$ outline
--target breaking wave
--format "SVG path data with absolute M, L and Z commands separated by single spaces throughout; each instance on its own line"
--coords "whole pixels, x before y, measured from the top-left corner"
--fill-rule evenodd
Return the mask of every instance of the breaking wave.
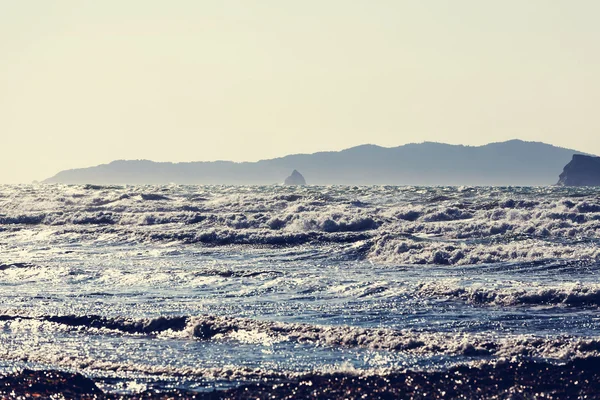
M 66 328 L 79 330 L 83 329 L 100 334 L 120 333 L 142 335 L 157 335 L 176 339 L 215 340 L 229 340 L 260 344 L 276 342 L 292 342 L 315 345 L 401 352 L 418 355 L 448 355 L 474 357 L 512 357 L 516 356 L 539 357 L 564 360 L 585 356 L 598 356 L 600 351 L 600 337 L 587 337 L 561 336 L 552 338 L 527 335 L 518 335 L 500 336 L 490 334 L 446 333 L 419 332 L 412 330 L 400 330 L 365 328 L 343 325 L 318 325 L 282 322 L 221 316 L 165 317 L 146 319 L 112 318 L 93 316 L 20 316 L 5 314 L 0 317 L 0 321 L 6 323 L 5 329 L 10 329 L 11 325 L 23 322 L 52 323 Z
M 361 249 L 348 255 L 382 263 L 409 264 L 474 265 L 503 262 L 563 259 L 599 261 L 600 257 L 600 197 L 593 189 L 537 188 L 397 188 L 384 187 L 346 188 L 294 188 L 260 187 L 253 188 L 162 186 L 137 187 L 57 186 L 0 187 L 0 227 L 36 226 L 58 234 L 76 234 L 90 241 L 100 236 L 116 241 L 199 243 L 214 246 L 232 245 L 291 246 L 356 243 Z
M 584 306 L 600 306 L 600 284 L 585 285 L 576 283 L 568 284 L 558 287 L 544 287 L 523 289 L 507 288 L 490 288 L 481 286 L 471 287 L 461 287 L 434 282 L 429 282 L 419 285 L 416 294 L 423 297 L 444 297 L 461 299 L 474 304 L 487 304 L 503 306 L 559 305 L 579 307 Z

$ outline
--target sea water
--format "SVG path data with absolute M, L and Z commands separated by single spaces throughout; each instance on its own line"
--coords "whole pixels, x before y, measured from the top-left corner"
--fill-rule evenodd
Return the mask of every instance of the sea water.
M 151 389 L 181 388 L 201 391 L 231 387 L 249 382 L 295 378 L 311 373 L 342 372 L 346 374 L 382 375 L 405 370 L 443 370 L 453 366 L 518 358 L 560 363 L 597 355 L 600 348 L 600 267 L 600 189 L 447 187 L 364 187 L 90 186 L 35 185 L 29 186 L 0 186 L 0 370 L 7 372 L 26 367 L 81 372 L 105 390 L 128 393 Z

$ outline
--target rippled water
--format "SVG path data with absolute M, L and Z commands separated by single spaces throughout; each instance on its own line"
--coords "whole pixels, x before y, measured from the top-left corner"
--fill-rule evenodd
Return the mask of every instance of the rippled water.
M 315 371 L 382 374 L 401 369 L 443 369 L 455 364 L 506 357 L 535 357 L 557 362 L 596 355 L 600 347 L 600 284 L 599 280 L 600 190 L 552 188 L 286 187 L 150 186 L 146 187 L 47 186 L 0 186 L 0 366 L 6 370 L 22 367 L 78 371 L 97 380 L 105 389 L 128 392 L 149 388 L 179 387 L 197 389 L 232 386 L 250 380 L 292 377 Z

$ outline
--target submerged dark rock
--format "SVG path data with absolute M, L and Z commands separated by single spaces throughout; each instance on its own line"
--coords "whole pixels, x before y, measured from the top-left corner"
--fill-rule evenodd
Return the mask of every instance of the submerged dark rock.
M 287 178 L 285 179 L 284 184 L 287 185 L 306 185 L 306 182 L 304 177 L 296 170 L 294 170 L 291 175 Z
M 597 157 L 575 154 L 572 159 L 565 167 L 559 178 L 558 186 L 600 186 L 600 157 Z
M 80 375 L 56 371 L 36 371 L 26 370 L 0 378 L 0 398 L 53 398 L 80 399 L 195 399 L 210 400 L 243 399 L 337 399 L 355 400 L 364 399 L 559 399 L 598 399 L 600 391 L 600 360 L 597 356 L 583 359 L 575 359 L 564 364 L 549 363 L 527 359 L 494 362 L 477 365 L 460 365 L 441 371 L 407 371 L 383 375 L 360 375 L 339 373 L 327 374 L 310 374 L 296 379 L 267 379 L 223 390 L 195 392 L 178 389 L 150 390 L 135 394 L 103 393 L 93 381 Z
M 72 373 L 57 371 L 36 371 L 25 369 L 19 373 L 8 375 L 0 378 L 0 396 L 3 398 L 61 398 L 72 399 L 102 398 L 103 393 L 92 380 L 85 377 L 77 373 Z

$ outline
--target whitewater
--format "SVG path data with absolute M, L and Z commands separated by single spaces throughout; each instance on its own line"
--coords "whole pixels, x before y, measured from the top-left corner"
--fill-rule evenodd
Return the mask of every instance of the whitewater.
M 178 389 L 202 392 L 232 388 L 252 382 L 278 382 L 321 374 L 383 377 L 404 371 L 444 371 L 467 364 L 473 368 L 507 361 L 543 362 L 559 366 L 600 356 L 600 188 L 516 187 L 180 186 L 0 185 L 0 372 L 7 373 L 25 368 L 77 372 L 92 379 L 104 392 L 129 393 Z

